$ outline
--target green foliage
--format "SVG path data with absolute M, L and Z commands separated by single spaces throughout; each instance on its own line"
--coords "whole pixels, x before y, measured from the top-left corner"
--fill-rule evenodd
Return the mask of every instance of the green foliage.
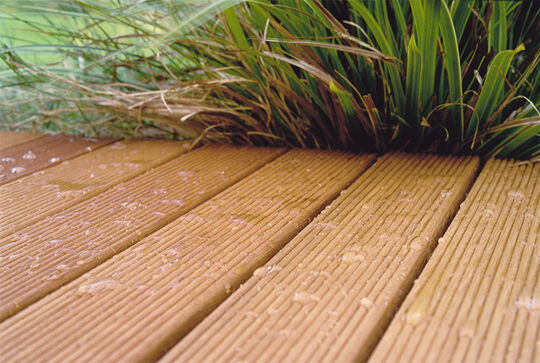
M 183 1 L 78 0 L 57 2 L 52 8 L 43 9 L 40 2 L 24 1 L 10 4 L 7 18 L 41 37 L 41 44 L 28 45 L 29 34 L 2 32 L 0 57 L 5 65 L 0 71 L 4 103 L 13 107 L 0 112 L 0 116 L 18 125 L 43 125 L 49 128 L 74 128 L 83 132 L 177 135 L 223 142 L 384 151 L 392 149 L 537 159 L 540 153 L 540 81 L 537 25 L 540 8 L 530 1 L 400 0 L 373 1 L 363 0 Z M 34 61 L 26 55 L 28 51 L 43 53 L 42 61 Z M 14 122 L 23 108 L 29 117 Z

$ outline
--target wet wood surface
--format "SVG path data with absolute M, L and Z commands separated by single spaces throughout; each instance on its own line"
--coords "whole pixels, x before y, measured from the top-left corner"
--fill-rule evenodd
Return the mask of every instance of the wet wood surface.
M 21 144 L 45 136 L 45 135 L 31 133 L 15 132 L 8 132 L 0 131 L 0 150 L 2 150 L 13 147 L 13 146 Z
M 380 156 L 321 151 L 208 145 L 189 151 L 188 143 L 156 140 L 119 141 L 0 133 L 0 140 L 21 140 L 5 148 L 0 142 L 0 156 L 15 159 L 27 172 L 9 173 L 9 180 L 0 185 L 0 362 L 61 361 L 267 362 L 358 361 L 540 361 L 540 243 L 540 165 L 518 165 L 512 160 L 489 160 L 484 167 L 477 158 L 395 153 Z
M 70 136 L 56 135 L 47 135 L 49 136 L 40 137 L 16 146 L 0 151 L 0 185 L 7 183 L 15 179 L 52 166 L 64 161 L 85 153 L 93 151 L 114 141 L 114 139 L 100 139 Z

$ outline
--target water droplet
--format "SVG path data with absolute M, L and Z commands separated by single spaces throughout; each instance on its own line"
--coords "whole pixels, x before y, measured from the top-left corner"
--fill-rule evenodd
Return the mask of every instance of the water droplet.
M 117 150 L 121 150 L 125 148 L 125 144 L 124 144 L 120 142 L 117 142 L 110 146 L 110 149 Z
M 317 296 L 304 291 L 300 291 L 302 292 L 296 292 L 293 297 L 291 301 L 299 303 L 303 305 L 320 301 L 320 297 Z
M 121 203 L 121 206 L 125 208 L 133 211 L 142 206 L 142 204 L 137 202 L 127 203 L 128 202 L 125 202 Z
M 18 174 L 23 173 L 26 169 L 23 167 L 14 167 L 11 169 L 11 173 L 14 174 Z
M 227 284 L 224 285 L 225 291 L 227 293 L 231 293 L 232 289 L 232 286 L 231 285 L 227 283 Z
M 65 271 L 69 269 L 69 266 L 65 264 L 60 264 L 55 268 L 59 271 Z
M 13 157 L 2 157 L 1 159 L 0 157 L 0 161 L 3 162 L 8 163 L 8 162 L 12 163 L 16 161 L 15 160 Z
M 170 204 L 178 206 L 180 206 L 184 205 L 185 202 L 182 200 L 177 199 L 173 199 L 169 200 L 169 199 L 161 200 L 163 201 L 161 202 L 165 204 Z
M 55 163 L 59 161 L 61 159 L 58 157 L 54 157 L 49 159 L 49 163 Z
M 371 299 L 364 297 L 359 300 L 360 305 L 361 305 L 366 308 L 372 308 L 374 305 L 373 301 Z
M 429 280 L 422 288 L 412 304 L 407 311 L 405 317 L 405 322 L 410 325 L 415 326 L 419 325 L 425 318 L 426 315 L 435 290 L 435 285 L 434 280 Z
M 519 308 L 523 308 L 527 309 L 528 312 L 536 311 L 540 311 L 540 297 L 526 294 L 523 294 L 518 297 L 516 301 L 516 307 Z
M 30 150 L 29 151 L 25 153 L 22 157 L 24 160 L 32 160 L 36 159 L 36 155 Z
M 192 176 L 193 178 L 194 172 L 192 171 L 179 171 L 178 170 L 177 175 L 180 176 L 182 181 L 188 181 Z
M 267 270 L 266 269 L 265 267 L 259 267 L 261 268 L 257 268 L 253 273 L 253 276 L 258 277 L 256 278 L 261 278 L 265 275 Z
M 133 223 L 129 220 L 116 220 L 112 223 L 117 224 L 123 227 L 130 227 L 132 224 Z
M 59 239 L 53 239 L 46 242 L 45 245 L 54 247 L 58 245 L 61 242 L 67 239 L 68 238 L 61 238 Z
M 412 238 L 410 243 L 409 244 L 409 248 L 413 249 L 418 251 L 424 249 L 427 245 L 431 239 L 427 236 L 421 237 L 422 236 L 417 236 Z
M 101 292 L 114 289 L 120 285 L 116 280 L 103 280 L 97 282 L 86 284 L 79 285 L 77 290 L 76 295 L 80 296 L 89 295 L 94 295 Z
M 163 188 L 154 188 L 149 190 L 154 195 L 163 195 L 167 193 L 167 189 Z
M 340 256 L 340 262 L 342 263 L 349 264 L 360 261 L 364 260 L 365 256 L 365 255 L 359 253 L 349 252 L 345 252 L 344 254 Z
M 513 199 L 521 201 L 524 197 L 524 195 L 521 191 L 515 190 L 513 190 L 508 192 L 508 196 Z
M 42 278 L 42 280 L 56 280 L 60 279 L 60 275 L 55 273 L 51 274 L 50 274 Z
M 473 339 L 475 338 L 475 332 L 476 324 L 474 320 L 467 319 L 462 325 L 459 329 L 459 336 L 468 338 Z
M 443 198 L 447 198 L 453 193 L 450 191 L 443 191 L 445 192 L 441 192 L 442 199 Z
M 424 316 L 424 311 L 416 309 L 417 310 L 409 310 L 406 314 L 406 318 L 405 320 L 407 324 L 414 326 L 416 326 L 423 320 Z
M 276 271 L 277 272 L 282 270 L 282 267 L 281 267 L 277 265 L 268 265 L 267 267 L 267 271 L 270 272 Z

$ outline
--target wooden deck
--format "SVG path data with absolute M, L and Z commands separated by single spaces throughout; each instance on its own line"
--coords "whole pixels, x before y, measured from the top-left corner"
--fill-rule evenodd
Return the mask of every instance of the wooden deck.
M 376 362 L 507 361 L 540 362 L 540 164 L 530 165 L 507 160 L 490 160 L 483 166 L 477 158 L 391 153 L 380 156 L 318 151 L 207 145 L 190 151 L 188 143 L 170 141 L 93 139 L 0 133 L 0 362 L 144 361 L 183 362 L 273 361 L 278 362 Z

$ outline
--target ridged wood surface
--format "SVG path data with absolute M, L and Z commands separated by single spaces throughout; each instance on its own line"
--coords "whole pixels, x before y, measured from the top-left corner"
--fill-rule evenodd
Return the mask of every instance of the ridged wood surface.
M 354 180 L 372 161 L 374 157 L 304 150 L 292 150 L 175 221 L 100 265 L 80 278 L 54 292 L 0 324 L 0 359 L 5 362 L 36 361 L 144 361 L 158 357 L 234 291 L 257 267 L 264 263 L 306 225 L 307 221 Z
M 540 164 L 516 166 L 512 160 L 490 160 L 484 168 L 477 181 L 404 303 L 372 356 L 372 362 L 540 362 Z
M 28 133 L 18 132 L 4 132 L 0 131 L 0 151 L 14 146 L 20 144 L 39 138 L 45 135 L 39 134 Z
M 48 293 L 88 271 L 113 255 L 123 250 L 223 190 L 284 152 L 284 149 L 222 146 L 218 147 L 208 146 L 181 156 L 165 164 L 118 185 L 86 201 L 44 219 L 0 240 L 0 321 L 19 311 Z
M 479 164 L 478 159 L 442 157 L 422 155 L 388 154 L 378 161 L 273 258 L 265 265 L 254 272 L 253 277 L 212 313 L 163 358 L 164 362 L 227 362 L 231 361 L 262 362 L 350 362 L 366 359 L 430 253 L 434 245 L 453 215 L 474 177 Z
M 159 165 L 186 151 L 189 145 L 169 141 L 147 140 L 125 140 L 99 149 L 91 153 L 80 156 L 52 167 L 18 179 L 9 183 L 0 186 L 0 238 L 12 233 L 21 228 L 27 226 L 48 215 L 52 214 L 93 196 L 120 182 L 125 181 L 143 172 L 149 168 Z
M 38 170 L 46 168 L 85 153 L 92 151 L 108 144 L 112 143 L 115 139 L 100 139 L 71 136 L 55 135 L 50 135 L 35 139 L 20 145 L 15 146 L 0 152 L 0 185 L 29 174 Z
M 540 240 L 540 167 L 507 160 L 490 160 L 477 177 L 478 161 L 474 158 L 425 155 L 387 154 L 377 159 L 371 156 L 304 150 L 288 151 L 277 149 L 209 146 L 187 153 L 188 145 L 180 142 L 133 140 L 105 146 L 56 165 L 41 164 L 36 172 L 0 186 L 0 321 L 0 362 L 131 361 L 276 361 L 419 361 L 501 361 L 540 362 Z M 3 155 L 32 151 L 37 158 L 54 149 L 51 136 L 0 133 L 0 144 Z M 58 143 L 57 148 L 81 148 L 77 139 L 73 145 Z M 458 207 L 474 179 L 473 187 L 457 213 Z M 38 145 L 51 145 L 36 152 Z

